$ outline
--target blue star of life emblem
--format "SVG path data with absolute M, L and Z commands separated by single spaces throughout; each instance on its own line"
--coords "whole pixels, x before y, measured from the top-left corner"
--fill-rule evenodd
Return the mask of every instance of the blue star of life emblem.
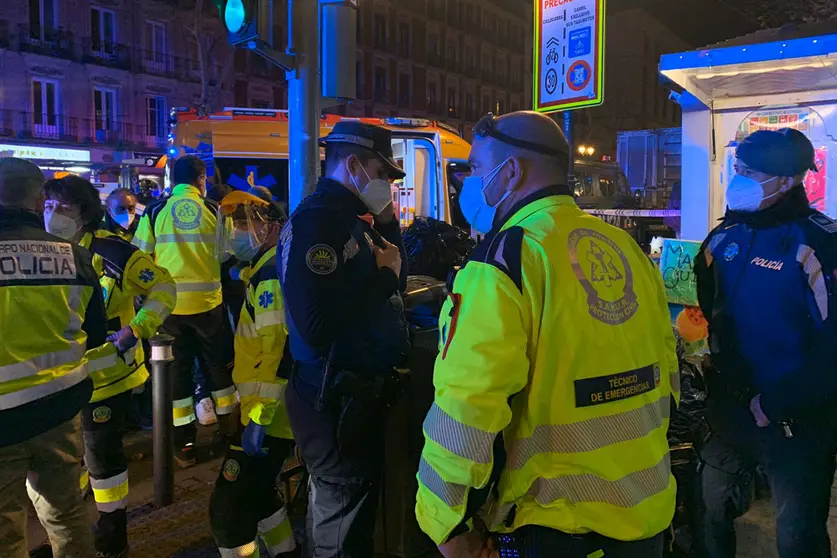
M 259 300 L 259 305 L 263 308 L 267 308 L 273 304 L 274 294 L 270 292 L 265 292 L 260 295 Z
M 143 269 L 139 274 L 139 279 L 144 283 L 148 283 L 154 280 L 155 275 L 153 271 L 149 269 Z

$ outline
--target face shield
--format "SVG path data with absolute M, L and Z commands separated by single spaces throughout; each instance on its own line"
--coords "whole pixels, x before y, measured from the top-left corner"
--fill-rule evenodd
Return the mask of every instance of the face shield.
M 244 262 L 249 262 L 257 255 L 269 236 L 271 229 L 270 207 L 265 201 L 244 192 L 232 192 L 223 199 L 219 206 L 217 214 L 216 244 L 217 256 L 220 261 L 225 261 L 232 257 Z

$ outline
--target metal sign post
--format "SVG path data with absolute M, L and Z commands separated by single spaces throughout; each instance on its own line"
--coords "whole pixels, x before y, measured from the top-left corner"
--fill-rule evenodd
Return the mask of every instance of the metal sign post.
M 604 99 L 605 0 L 535 0 L 537 5 L 535 11 L 533 105 L 536 111 L 547 113 L 601 105 Z

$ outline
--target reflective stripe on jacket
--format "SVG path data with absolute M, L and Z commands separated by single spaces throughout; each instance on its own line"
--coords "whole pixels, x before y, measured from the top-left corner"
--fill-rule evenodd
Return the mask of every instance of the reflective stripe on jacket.
M 180 315 L 191 315 L 209 311 L 221 304 L 222 300 L 220 272 L 220 264 L 216 255 L 216 207 L 214 203 L 203 198 L 197 187 L 182 184 L 175 187 L 170 198 L 149 205 L 140 222 L 132 243 L 142 250 L 153 255 L 156 263 L 170 273 L 176 283 L 177 299 L 173 314 Z
M 168 272 L 154 263 L 151 256 L 108 231 L 98 230 L 82 237 L 79 244 L 93 252 L 93 265 L 100 278 L 107 313 L 109 333 L 113 333 L 129 325 L 138 339 L 150 339 L 174 308 L 176 297 L 175 284 Z M 137 343 L 134 347 L 125 353 L 124 358 L 116 361 L 110 367 L 89 371 L 94 383 L 93 403 L 138 387 L 144 384 L 149 375 L 145 365 L 145 355 L 141 343 Z M 142 307 L 136 312 L 134 301 L 137 296 L 143 297 Z
M 635 540 L 655 536 L 670 524 L 675 508 L 675 482 L 670 470 L 667 430 L 672 396 L 679 398 L 679 376 L 674 339 L 661 275 L 627 233 L 581 211 L 563 189 L 555 188 L 523 201 L 507 221 L 487 236 L 458 275 L 440 317 L 440 351 L 434 371 L 435 401 L 423 425 L 426 441 L 418 472 L 417 518 L 422 528 L 438 545 L 462 530 L 483 501 L 489 500 L 484 517 L 492 531 L 509 532 L 526 525 L 539 525 L 570 533 L 596 532 L 617 540 Z
M 267 435 L 288 439 L 293 439 L 284 403 L 284 394 L 288 379 L 279 377 L 279 368 L 284 355 L 287 336 L 285 321 L 285 310 L 276 267 L 276 248 L 273 247 L 263 254 L 251 269 L 242 272 L 243 277 L 248 277 L 246 296 L 235 335 L 235 358 L 233 378 L 240 397 L 242 423 L 246 425 L 252 420 L 258 424 L 268 426 Z

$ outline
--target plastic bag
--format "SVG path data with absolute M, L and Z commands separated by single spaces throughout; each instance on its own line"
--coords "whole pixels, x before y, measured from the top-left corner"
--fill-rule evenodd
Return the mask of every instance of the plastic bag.
M 431 218 L 419 217 L 402 233 L 407 256 L 408 269 L 409 275 L 422 275 L 431 277 L 442 281 L 446 280 L 448 274 L 453 267 L 462 265 L 476 244 L 466 231 L 441 221 Z

